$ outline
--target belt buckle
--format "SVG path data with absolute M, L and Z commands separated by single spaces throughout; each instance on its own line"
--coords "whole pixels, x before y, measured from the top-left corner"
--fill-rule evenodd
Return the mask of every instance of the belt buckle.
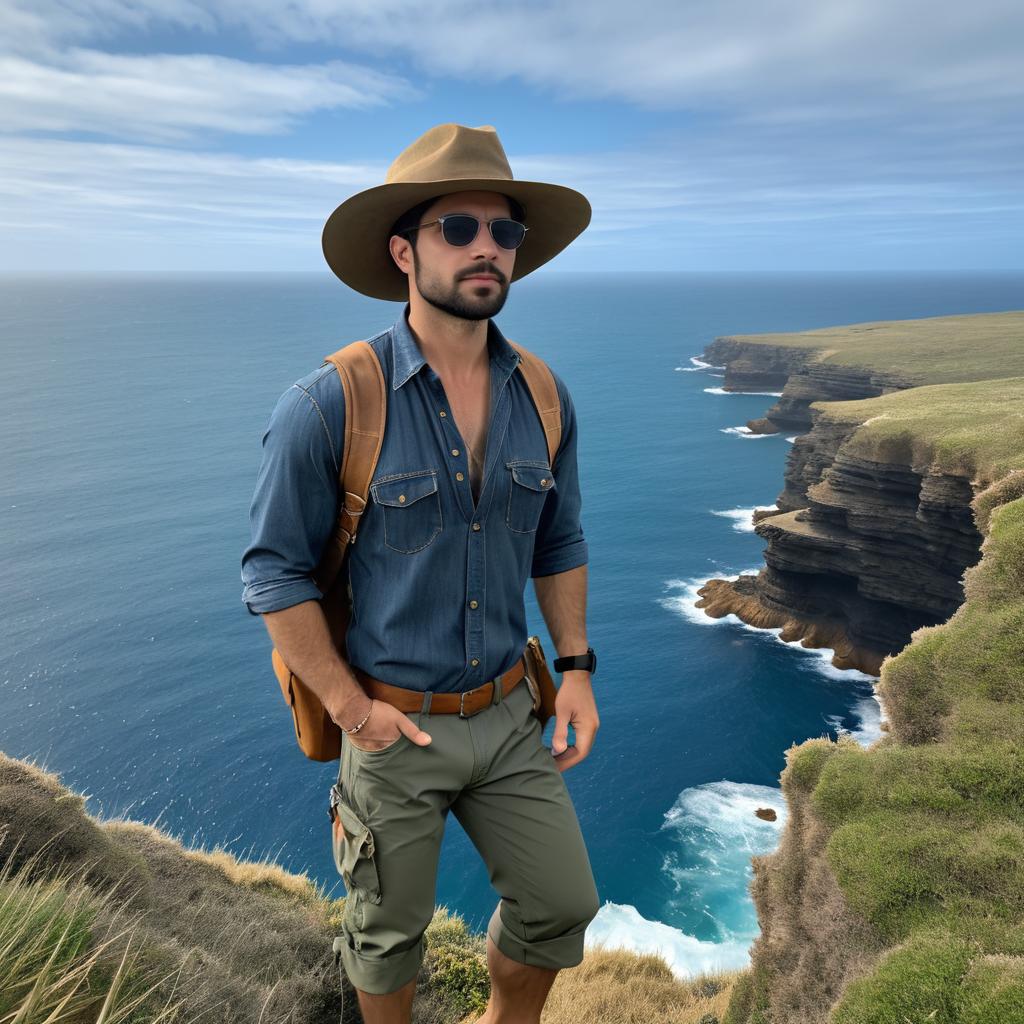
M 469 691 L 464 691 L 460 694 L 459 707 L 459 717 L 466 719 L 475 715 L 486 709 L 490 705 L 490 701 L 476 710 L 469 713 L 464 713 L 464 700 L 467 695 L 471 693 L 475 693 L 477 689 L 481 689 L 485 684 L 481 684 L 481 686 Z M 492 689 L 492 700 L 494 695 Z M 493 684 L 494 681 L 488 681 Z

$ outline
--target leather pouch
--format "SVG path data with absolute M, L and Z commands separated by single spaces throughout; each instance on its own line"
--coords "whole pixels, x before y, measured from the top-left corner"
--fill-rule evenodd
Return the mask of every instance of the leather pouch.
M 533 635 L 528 638 L 524 653 L 527 669 L 525 683 L 529 688 L 534 700 L 533 713 L 540 721 L 542 728 L 555 713 L 555 702 L 557 690 L 545 658 L 539 636 Z

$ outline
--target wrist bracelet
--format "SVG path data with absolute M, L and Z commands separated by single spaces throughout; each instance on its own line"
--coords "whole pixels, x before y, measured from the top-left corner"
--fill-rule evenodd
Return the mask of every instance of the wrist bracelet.
M 346 729 L 339 724 L 339 726 L 345 734 L 351 734 L 360 730 L 368 719 L 372 711 L 373 703 L 374 698 L 371 698 L 370 708 L 362 721 L 357 726 L 350 729 Z

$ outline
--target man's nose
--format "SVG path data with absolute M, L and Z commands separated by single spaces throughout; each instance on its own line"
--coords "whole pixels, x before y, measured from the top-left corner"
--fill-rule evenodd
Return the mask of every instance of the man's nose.
M 487 223 L 482 222 L 475 238 L 470 247 L 472 257 L 477 258 L 496 259 L 501 250 L 493 240 L 490 229 Z

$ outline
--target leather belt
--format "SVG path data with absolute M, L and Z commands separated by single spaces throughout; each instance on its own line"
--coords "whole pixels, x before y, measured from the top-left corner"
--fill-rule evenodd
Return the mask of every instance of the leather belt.
M 501 676 L 487 682 L 471 690 L 460 692 L 432 692 L 430 700 L 429 713 L 457 713 L 464 718 L 471 717 L 495 702 L 495 684 L 502 686 L 502 701 L 526 675 L 526 664 L 522 654 L 515 664 Z M 350 665 L 351 670 L 362 686 L 367 695 L 374 699 L 385 701 L 403 712 L 414 712 L 422 709 L 424 701 L 424 691 L 401 687 L 376 679 L 354 665 Z

